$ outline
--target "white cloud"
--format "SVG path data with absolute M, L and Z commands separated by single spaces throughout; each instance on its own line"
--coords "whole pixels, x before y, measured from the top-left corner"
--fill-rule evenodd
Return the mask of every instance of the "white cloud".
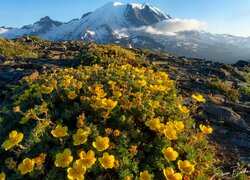
M 208 25 L 204 22 L 203 22 L 193 19 L 171 19 L 169 20 L 165 20 L 155 24 L 156 25 L 150 26 L 145 26 L 138 29 L 138 30 L 142 30 L 148 33 L 154 34 L 169 35 L 175 35 L 176 32 L 183 31 L 199 30 L 203 30 L 206 29 L 206 25 Z

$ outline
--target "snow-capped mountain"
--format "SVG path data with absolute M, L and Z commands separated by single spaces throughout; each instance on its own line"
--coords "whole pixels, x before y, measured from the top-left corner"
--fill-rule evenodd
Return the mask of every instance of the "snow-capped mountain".
M 213 34 L 203 31 L 196 31 L 192 29 L 173 31 L 171 27 L 177 21 L 161 10 L 148 4 L 124 4 L 117 2 L 112 3 L 108 3 L 93 12 L 86 13 L 79 19 L 74 19 L 68 22 L 64 23 L 52 20 L 48 17 L 43 18 L 32 25 L 25 26 L 21 28 L 10 28 L 0 27 L 0 37 L 11 38 L 15 38 L 25 36 L 39 36 L 45 39 L 57 41 L 70 40 L 78 40 L 86 42 L 107 43 L 114 43 L 129 47 L 136 47 L 149 49 L 161 52 L 167 52 L 178 55 L 188 56 L 209 59 L 229 63 L 233 63 L 240 59 L 245 60 L 250 60 L 250 38 L 238 37 L 230 35 L 220 34 Z
M 26 36 L 42 36 L 44 35 L 53 29 L 63 24 L 60 22 L 51 20 L 50 17 L 46 16 L 47 17 L 42 18 L 37 22 L 32 25 L 28 25 L 24 26 L 21 28 L 11 28 L 3 29 L 2 32 L 0 27 L 0 36 L 11 39 Z

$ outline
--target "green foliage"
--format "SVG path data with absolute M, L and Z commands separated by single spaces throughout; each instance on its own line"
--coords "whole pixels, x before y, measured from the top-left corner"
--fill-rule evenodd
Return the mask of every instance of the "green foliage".
M 30 51 L 23 45 L 20 44 L 16 42 L 10 41 L 12 40 L 2 39 L 0 37 L 0 55 L 3 56 L 7 57 L 9 60 L 18 59 L 24 59 L 33 58 L 37 58 L 37 54 Z
M 222 81 L 217 79 L 212 79 L 209 83 L 209 85 L 212 87 L 210 88 L 214 88 L 220 91 L 231 100 L 234 101 L 235 101 L 239 100 L 239 96 L 240 96 L 239 90 L 232 85 L 231 83 Z

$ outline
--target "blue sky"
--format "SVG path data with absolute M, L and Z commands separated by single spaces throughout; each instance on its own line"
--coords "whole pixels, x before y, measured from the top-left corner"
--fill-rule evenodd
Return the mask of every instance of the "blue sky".
M 206 30 L 210 32 L 223 33 L 227 33 L 242 36 L 250 36 L 250 0 L 146 0 L 121 0 L 118 2 L 127 3 L 148 3 L 161 9 L 170 15 L 174 18 L 189 19 L 194 19 L 207 23 Z M 112 2 L 109 0 L 0 0 L 0 26 L 19 27 L 36 22 L 39 19 L 47 15 L 53 19 L 65 22 L 75 18 L 79 18 L 86 12 L 92 11 L 108 2 Z

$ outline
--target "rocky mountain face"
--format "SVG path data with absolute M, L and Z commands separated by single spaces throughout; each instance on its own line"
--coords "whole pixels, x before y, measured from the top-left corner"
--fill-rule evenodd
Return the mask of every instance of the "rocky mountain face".
M 149 51 L 133 48 L 128 48 L 131 52 L 136 53 L 139 58 L 145 59 L 159 68 L 164 68 L 171 78 L 175 80 L 178 88 L 187 105 L 192 104 L 190 98 L 192 93 L 200 93 L 206 98 L 207 102 L 203 105 L 199 105 L 198 109 L 194 117 L 196 121 L 203 122 L 208 121 L 213 127 L 214 131 L 211 143 L 215 144 L 219 151 L 218 157 L 220 158 L 223 167 L 231 167 L 242 161 L 250 163 L 249 155 L 250 141 L 250 94 L 249 90 L 250 80 L 250 64 L 245 61 L 240 61 L 233 65 L 227 65 L 220 63 L 193 58 L 183 57 L 166 54 L 153 53 Z M 49 72 L 62 67 L 76 67 L 84 62 L 89 60 L 96 51 L 98 47 L 106 48 L 109 53 L 108 45 L 98 45 L 91 43 L 87 44 L 77 41 L 51 42 L 36 38 L 21 38 L 11 42 L 11 44 L 17 44 L 27 51 L 37 55 L 35 56 L 28 56 L 21 59 L 22 55 L 15 59 L 6 57 L 0 57 L 0 108 L 7 105 L 9 100 L 4 93 L 8 91 L 9 85 L 16 82 L 25 76 L 30 75 L 36 72 L 42 73 Z M 25 52 L 16 52 L 20 54 Z
M 93 12 L 86 13 L 79 19 L 74 19 L 68 22 L 63 23 L 52 20 L 48 17 L 43 18 L 32 25 L 25 26 L 21 28 L 15 28 L 11 29 L 5 28 L 0 28 L 0 37 L 10 38 L 11 39 L 28 36 L 38 36 L 48 40 L 58 41 L 71 40 L 76 40 L 86 42 L 107 43 L 111 43 L 127 47 L 144 48 L 152 50 L 156 52 L 168 52 L 173 54 L 199 58 L 203 58 L 220 62 L 229 63 L 234 63 L 240 60 L 250 60 L 250 38 L 238 37 L 230 35 L 220 34 L 214 34 L 202 31 L 197 31 L 191 30 L 172 33 L 165 32 L 161 33 L 157 32 L 157 28 L 167 24 L 166 27 L 170 26 L 170 25 L 173 20 L 169 15 L 159 9 L 148 4 L 124 4 L 117 2 L 109 3 L 99 8 Z
M 20 37 L 31 36 L 42 36 L 44 35 L 53 29 L 62 25 L 62 23 L 57 21 L 51 20 L 50 17 L 47 16 L 40 19 L 40 20 L 32 25 L 26 25 L 19 29 L 20 28 L 11 28 L 3 29 L 6 31 L 2 32 L 4 31 L 1 32 L 1 27 L 0 30 L 0 35 L 1 33 L 3 37 L 7 38 L 12 39 Z

